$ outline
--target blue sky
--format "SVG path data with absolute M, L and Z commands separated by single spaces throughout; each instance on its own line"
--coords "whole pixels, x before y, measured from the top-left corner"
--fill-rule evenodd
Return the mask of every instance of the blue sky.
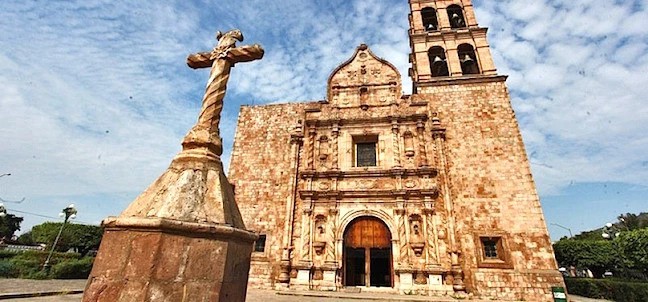
M 264 60 L 235 66 L 231 79 L 221 127 L 226 149 L 223 160 L 228 161 L 239 105 L 324 99 L 328 74 L 351 55 L 358 43 L 367 43 L 375 53 L 393 63 L 405 77 L 408 65 L 407 15 L 409 8 L 406 0 L 258 1 L 121 1 L 109 0 L 57 1 L 7 1 L 0 2 L 0 174 L 13 173 L 0 179 L 0 199 L 11 200 L 27 199 L 21 204 L 5 202 L 8 209 L 24 216 L 23 231 L 54 216 L 69 203 L 77 204 L 80 222 L 97 224 L 108 215 L 117 215 L 164 170 L 180 148 L 181 139 L 196 120 L 208 71 L 187 69 L 184 61 L 189 53 L 210 50 L 215 43 L 215 31 L 240 27 L 246 38 L 245 43 L 260 43 L 267 49 Z M 479 25 L 489 28 L 489 40 L 499 73 L 509 75 L 508 84 L 548 223 L 558 223 L 577 232 L 601 226 L 621 213 L 648 211 L 648 0 L 598 1 L 589 0 L 499 1 L 474 0 Z M 567 231 L 549 224 L 552 239 L 567 235 Z M 410 79 L 403 78 L 406 93 L 410 93 Z

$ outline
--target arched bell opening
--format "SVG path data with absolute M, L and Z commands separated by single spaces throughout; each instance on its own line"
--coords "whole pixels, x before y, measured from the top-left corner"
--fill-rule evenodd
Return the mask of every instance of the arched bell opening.
M 466 28 L 466 24 L 462 8 L 460 6 L 456 5 L 451 5 L 446 8 L 450 22 L 450 25 L 452 29 L 462 28 Z
M 445 51 L 442 47 L 438 46 L 434 46 L 428 50 L 428 54 L 430 65 L 431 73 L 432 77 L 449 76 L 449 72 L 447 62 Z
M 345 286 L 386 287 L 393 287 L 393 269 L 391 235 L 387 225 L 381 220 L 375 217 L 364 216 L 355 219 L 349 224 L 344 233 L 343 265 L 344 269 L 343 280 Z
M 430 7 L 426 7 L 421 10 L 422 20 L 424 28 L 427 31 L 434 31 L 438 30 L 438 24 L 437 13 L 435 9 Z
M 473 46 L 469 44 L 461 44 L 458 48 L 458 54 L 461 65 L 463 75 L 470 74 L 479 74 L 480 70 Z

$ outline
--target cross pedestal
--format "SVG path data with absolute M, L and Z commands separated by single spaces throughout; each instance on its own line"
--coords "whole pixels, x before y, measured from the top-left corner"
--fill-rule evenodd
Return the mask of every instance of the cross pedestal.
M 218 129 L 223 100 L 230 70 L 234 63 L 261 59 L 264 50 L 258 45 L 235 48 L 235 42 L 244 39 L 238 29 L 224 34 L 218 34 L 219 44 L 211 53 L 192 55 L 187 59 L 191 68 L 212 67 L 199 120 L 183 140 L 183 151 L 178 154 L 169 167 L 148 189 L 135 199 L 119 217 L 109 217 L 103 221 L 104 236 L 84 293 L 83 302 L 148 301 L 213 301 L 244 302 L 253 244 L 258 235 L 246 230 L 240 213 L 234 199 L 233 188 L 225 176 L 220 158 L 222 151 Z

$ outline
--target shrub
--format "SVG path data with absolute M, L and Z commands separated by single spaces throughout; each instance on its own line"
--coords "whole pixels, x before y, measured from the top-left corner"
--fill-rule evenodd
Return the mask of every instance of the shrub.
M 14 278 L 18 277 L 18 273 L 14 266 L 10 261 L 6 260 L 0 260 L 0 277 L 3 278 Z
M 6 259 L 14 257 L 20 253 L 13 251 L 0 250 L 0 260 L 2 259 Z
M 92 268 L 94 258 L 90 257 L 86 257 L 76 260 L 68 260 L 60 262 L 53 266 L 51 272 L 50 277 L 56 279 L 86 279 L 89 275 Z
M 572 294 L 579 295 L 591 298 L 597 298 L 608 299 L 616 301 L 635 302 L 641 302 L 646 301 L 646 297 L 648 297 L 648 283 L 642 282 L 632 282 L 601 279 L 579 278 L 565 278 L 565 282 L 569 293 Z

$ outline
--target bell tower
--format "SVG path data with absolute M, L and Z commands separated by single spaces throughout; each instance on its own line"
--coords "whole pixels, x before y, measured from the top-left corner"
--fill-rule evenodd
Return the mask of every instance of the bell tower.
M 487 28 L 480 27 L 477 22 L 471 0 L 410 0 L 409 30 L 410 42 L 412 51 L 410 57 L 411 68 L 409 74 L 414 84 L 414 94 L 418 87 L 441 81 L 446 81 L 458 78 L 488 76 L 497 74 L 491 55 L 487 37 Z

